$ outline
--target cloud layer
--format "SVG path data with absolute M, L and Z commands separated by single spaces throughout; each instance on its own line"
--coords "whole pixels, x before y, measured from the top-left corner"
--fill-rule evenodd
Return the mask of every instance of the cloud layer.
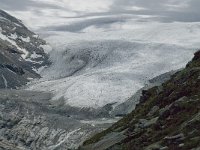
M 200 10 L 199 8 L 200 4 L 200 0 L 83 0 L 58 0 L 60 1 L 52 0 L 0 0 L 0 8 L 9 12 L 13 14 L 17 17 L 24 21 L 26 25 L 27 25 L 33 29 L 35 29 L 64 30 L 72 32 L 78 32 L 81 30 L 90 26 L 103 26 L 117 22 L 124 22 L 127 20 L 134 19 L 138 16 L 144 15 L 138 20 L 142 19 L 142 21 L 149 21 L 149 19 L 144 20 L 143 16 L 146 15 L 150 16 L 150 20 L 164 22 L 171 22 L 175 21 L 188 22 L 200 22 Z M 82 24 L 83 26 L 77 25 Z

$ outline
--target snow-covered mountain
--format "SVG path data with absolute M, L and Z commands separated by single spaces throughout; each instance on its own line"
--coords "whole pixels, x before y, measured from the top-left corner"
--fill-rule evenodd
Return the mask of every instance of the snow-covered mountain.
M 41 69 L 51 63 L 48 60 L 48 56 L 45 52 L 44 49 L 48 50 L 49 47 L 44 40 L 40 39 L 38 35 L 35 34 L 26 28 L 21 21 L 1 10 L 0 11 L 0 88 L 16 88 L 20 86 L 25 84 L 32 79 L 40 77 L 39 73 Z

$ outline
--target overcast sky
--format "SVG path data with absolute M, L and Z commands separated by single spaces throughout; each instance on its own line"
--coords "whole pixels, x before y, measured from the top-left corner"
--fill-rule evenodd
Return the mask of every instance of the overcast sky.
M 41 29 L 62 30 L 64 29 L 73 32 L 81 30 L 81 29 L 91 25 L 102 25 L 109 24 L 115 22 L 124 22 L 127 20 L 137 16 L 143 15 L 142 18 L 146 15 L 150 18 L 155 21 L 170 22 L 176 21 L 187 22 L 200 22 L 200 0 L 0 0 L 0 9 L 2 9 L 21 19 L 25 24 L 33 29 Z M 82 24 L 80 27 L 80 23 Z

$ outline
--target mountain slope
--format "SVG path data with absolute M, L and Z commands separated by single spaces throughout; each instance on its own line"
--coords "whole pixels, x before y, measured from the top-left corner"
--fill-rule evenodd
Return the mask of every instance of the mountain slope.
M 16 88 L 27 83 L 30 79 L 40 77 L 40 76 L 37 72 L 39 69 L 40 71 L 42 66 L 43 67 L 49 64 L 48 57 L 43 48 L 44 47 L 46 46 L 46 42 L 38 37 L 39 36 L 35 34 L 26 28 L 21 21 L 1 10 L 0 11 L 0 88 Z
M 187 64 L 186 68 L 178 72 L 172 76 L 170 80 L 164 83 L 160 86 L 157 86 L 143 92 L 143 94 L 140 99 L 140 104 L 138 104 L 135 110 L 126 116 L 118 122 L 108 129 L 94 136 L 88 140 L 84 142 L 84 146 L 80 149 L 111 150 L 119 150 L 124 149 L 143 150 L 141 149 L 151 150 L 164 149 L 177 150 L 200 149 L 200 80 L 200 51 L 197 51 L 192 61 Z

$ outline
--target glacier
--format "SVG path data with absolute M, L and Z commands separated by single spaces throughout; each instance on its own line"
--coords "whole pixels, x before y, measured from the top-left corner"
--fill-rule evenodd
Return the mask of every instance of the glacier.
M 75 107 L 88 107 L 97 108 L 105 106 L 107 104 L 112 104 L 119 105 L 127 100 L 138 90 L 147 84 L 148 80 L 161 74 L 173 70 L 181 69 L 192 57 L 193 53 L 199 46 L 198 38 L 200 37 L 200 23 L 196 22 L 190 23 L 176 22 L 172 23 L 150 22 L 140 22 L 136 20 L 131 20 L 128 22 L 121 23 L 117 22 L 111 24 L 109 28 L 91 26 L 84 28 L 81 32 L 59 31 L 46 31 L 41 34 L 46 35 L 45 40 L 52 44 L 51 45 L 53 50 L 50 53 L 50 58 L 53 63 L 49 68 L 43 70 L 41 74 L 43 78 L 38 81 L 34 81 L 26 87 L 29 90 L 38 90 L 52 92 L 54 95 L 51 101 L 65 100 L 65 104 Z

